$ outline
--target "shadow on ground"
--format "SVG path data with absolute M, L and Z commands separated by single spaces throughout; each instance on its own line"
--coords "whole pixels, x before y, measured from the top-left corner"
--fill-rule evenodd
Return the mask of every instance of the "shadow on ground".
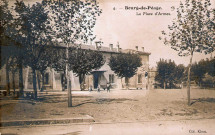
M 54 103 L 67 102 L 68 98 L 67 100 L 67 96 L 63 95 L 45 95 L 47 96 L 42 96 L 37 99 L 36 101 L 46 103 Z M 91 96 L 72 96 L 73 100 L 75 98 L 91 98 Z
M 3 135 L 19 135 L 15 133 L 3 133 L 5 134 L 0 134 Z
M 81 105 L 88 104 L 104 104 L 117 103 L 121 103 L 125 101 L 139 101 L 137 100 L 130 99 L 124 98 L 113 99 L 107 98 L 97 98 L 99 99 L 91 100 L 86 100 L 85 102 L 72 106 L 74 107 L 83 106 Z
M 198 102 L 202 102 L 200 103 L 204 102 L 215 103 L 215 98 L 200 98 L 196 99 L 192 99 L 194 100 L 191 104 L 191 105 L 197 103 Z
M 2 104 L 0 104 L 0 107 L 7 106 L 11 104 L 12 103 L 24 103 L 35 104 L 40 102 L 45 103 L 60 103 L 67 102 L 68 100 L 67 95 L 58 94 L 54 94 L 52 95 L 40 95 L 36 100 L 28 97 L 16 97 L 10 96 L 4 97 L 0 97 L 0 101 L 2 101 Z M 93 97 L 91 96 L 74 96 L 73 94 L 72 99 L 88 99 Z M 3 101 L 7 102 L 8 103 L 3 103 Z M 9 104 L 8 102 L 9 100 Z
M 64 135 L 77 135 L 81 134 L 81 131 L 78 131 L 69 133 L 65 134 L 61 134 Z

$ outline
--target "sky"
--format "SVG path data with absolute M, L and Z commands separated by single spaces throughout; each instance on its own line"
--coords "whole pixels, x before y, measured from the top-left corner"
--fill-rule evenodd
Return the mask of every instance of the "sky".
M 178 0 L 97 0 L 102 11 L 101 15 L 97 17 L 97 21 L 94 29 L 94 33 L 96 36 L 96 41 L 102 40 L 103 46 L 109 46 L 109 44 L 113 44 L 115 48 L 118 42 L 122 49 L 135 49 L 135 46 L 138 46 L 140 51 L 144 46 L 144 51 L 152 53 L 149 57 L 149 63 L 150 67 L 155 67 L 157 62 L 162 58 L 165 59 L 170 59 L 174 60 L 176 64 L 181 64 L 188 65 L 190 57 L 182 57 L 178 56 L 177 52 L 171 49 L 171 47 L 164 45 L 160 39 L 159 41 L 159 36 L 162 36 L 161 31 L 163 30 L 168 31 L 168 25 L 171 25 L 172 20 L 176 17 L 176 9 L 179 5 L 180 1 Z M 194 53 L 193 61 L 198 61 L 204 58 L 208 58 L 212 55 L 206 55 L 199 53 Z M 137 6 L 146 8 L 143 10 L 129 10 L 128 8 Z M 39 0 L 24 0 L 29 3 L 33 3 Z M 165 13 L 165 15 L 156 15 L 155 16 L 156 12 Z M 211 4 L 215 5 L 215 0 L 211 0 Z M 11 4 L 15 0 L 10 0 Z M 215 53 L 212 54 L 215 56 Z
M 160 39 L 159 41 L 159 36 L 162 36 L 161 31 L 163 30 L 168 31 L 168 25 L 170 25 L 172 21 L 176 16 L 176 8 L 180 4 L 180 0 L 151 0 L 153 1 L 145 0 L 99 0 L 100 6 L 103 12 L 98 18 L 97 23 L 95 27 L 95 33 L 97 36 L 97 40 L 101 39 L 104 43 L 104 46 L 108 46 L 111 42 L 116 47 L 117 41 L 123 49 L 135 49 L 135 46 L 139 46 L 139 49 L 144 46 L 146 52 L 150 52 L 151 53 L 149 61 L 150 66 L 152 67 L 156 66 L 156 62 L 158 62 L 161 58 L 166 59 L 170 59 L 174 60 L 177 64 L 181 64 L 188 65 L 190 57 L 182 57 L 178 56 L 177 52 L 171 49 L 171 47 L 164 45 Z M 160 7 L 159 10 L 148 9 L 142 10 L 126 10 L 126 6 L 133 7 L 139 6 L 148 7 L 148 6 L 153 7 Z M 193 61 L 198 61 L 204 58 L 212 56 L 210 55 L 206 55 L 199 53 L 194 53 Z M 156 12 L 165 13 L 170 13 L 167 15 L 155 15 Z M 138 11 L 142 15 L 136 15 Z M 215 0 L 212 0 L 212 2 L 214 6 Z M 149 13 L 153 13 L 153 15 L 149 15 Z M 142 13 L 146 11 L 148 13 Z

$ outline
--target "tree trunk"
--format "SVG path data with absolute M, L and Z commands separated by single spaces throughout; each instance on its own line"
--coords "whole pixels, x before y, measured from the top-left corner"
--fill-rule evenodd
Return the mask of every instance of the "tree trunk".
M 83 74 L 79 74 L 79 79 L 80 87 L 81 91 L 84 90 L 84 83 L 85 75 Z
M 7 60 L 6 67 L 6 87 L 7 95 L 11 94 L 10 93 L 10 82 L 9 71 L 9 67 L 8 62 Z
M 173 83 L 171 81 L 169 84 L 170 89 L 172 89 L 173 85 Z
M 166 82 L 164 80 L 164 89 L 166 89 Z
M 81 92 L 82 90 L 82 81 L 81 74 L 78 75 L 79 79 L 79 81 Z
M 14 96 L 15 94 L 15 88 L 16 90 L 15 85 L 15 72 L 12 72 L 12 86 L 13 84 Z
M 187 94 L 188 102 L 188 106 L 192 105 L 190 103 L 190 72 L 192 64 L 193 52 L 191 52 L 190 62 L 188 68 L 188 73 L 187 86 Z
M 37 83 L 36 85 L 37 82 L 36 77 L 36 73 L 35 69 L 32 69 L 33 73 L 33 86 L 34 94 L 34 98 L 37 99 Z
M 65 91 L 66 83 L 66 72 L 64 70 L 64 72 L 61 82 L 62 80 L 62 91 Z
M 44 91 L 44 80 L 45 82 L 44 72 L 40 73 L 42 74 L 42 83 L 41 88 L 41 92 Z
M 201 87 L 201 80 L 203 79 L 199 79 L 199 87 Z
M 72 107 L 72 103 L 71 90 L 71 84 L 69 71 L 68 66 L 69 52 L 69 43 L 67 43 L 66 52 L 66 59 L 67 61 L 65 67 L 66 68 L 65 71 L 65 76 L 67 83 L 67 87 L 68 101 L 68 107 Z
M 39 72 L 37 72 L 37 80 L 38 88 L 41 92 L 41 77 Z
M 29 81 L 28 83 L 29 71 L 29 67 L 28 65 L 25 77 L 25 84 L 24 88 L 27 89 L 28 87 L 28 85 Z
M 126 83 L 126 87 L 127 91 L 129 88 L 128 79 L 130 78 L 126 77 L 125 76 Z
M 82 78 L 82 90 L 86 89 L 85 88 L 84 83 L 85 85 L 85 75 L 83 73 Z
M 22 96 L 24 92 L 23 91 L 23 70 L 22 63 L 20 63 L 19 66 L 19 94 Z
M 123 87 L 122 77 L 121 80 L 122 90 L 124 86 Z M 109 81 L 109 83 L 110 83 L 110 82 Z

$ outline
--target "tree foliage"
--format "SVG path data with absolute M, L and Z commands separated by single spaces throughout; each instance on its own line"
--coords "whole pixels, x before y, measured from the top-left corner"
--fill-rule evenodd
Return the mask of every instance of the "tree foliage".
M 0 3 L 0 68 L 2 68 L 5 64 L 6 70 L 6 84 L 7 94 L 10 94 L 10 81 L 9 72 L 11 71 L 13 74 L 13 78 L 14 80 L 14 75 L 17 68 L 13 62 L 16 61 L 16 52 L 17 52 L 16 48 L 16 44 L 17 44 L 15 40 L 12 35 L 10 34 L 14 32 L 14 17 L 8 5 L 8 1 L 6 0 L 2 0 Z
M 10 9 L 9 11 L 7 0 L 1 1 L 0 9 L 1 13 L 0 20 L 0 26 L 1 48 L 3 44 L 8 46 L 4 48 L 4 52 L 8 53 L 4 56 L 10 56 L 12 60 L 8 59 L 1 61 L 1 68 L 4 63 L 14 62 L 18 66 L 20 75 L 19 80 L 23 90 L 23 71 L 22 73 L 23 66 L 28 66 L 32 68 L 33 74 L 33 86 L 35 94 L 35 98 L 37 98 L 36 75 L 36 71 L 40 71 L 42 74 L 50 66 L 58 70 L 65 71 L 68 60 L 68 53 L 56 50 L 53 46 L 54 42 L 52 41 L 59 41 L 63 43 L 62 50 L 69 50 L 65 49 L 66 45 L 69 49 L 69 45 L 75 43 L 85 43 L 92 40 L 96 38 L 93 34 L 93 28 L 95 25 L 97 16 L 100 15 L 101 11 L 96 0 L 84 0 L 72 1 L 68 0 L 58 1 L 48 1 L 44 0 L 41 2 L 37 2 L 31 5 L 27 5 L 21 0 L 16 0 L 15 4 L 14 13 L 17 16 L 13 18 Z M 58 65 L 56 64 L 61 63 Z
M 65 47 L 60 47 L 57 45 L 53 48 L 51 49 L 55 51 L 52 52 L 56 52 L 52 54 L 53 61 L 51 67 L 55 69 L 57 71 L 65 71 L 66 67 L 67 60 L 65 51 Z M 60 43 L 56 43 L 54 44 L 58 44 Z M 73 47 L 72 49 L 74 49 Z M 70 48 L 71 50 L 71 47 Z
M 179 56 L 186 56 L 190 55 L 190 61 L 188 69 L 187 86 L 188 101 L 188 105 L 190 105 L 190 71 L 192 63 L 193 54 L 194 52 L 198 52 L 202 53 L 203 52 L 206 54 L 210 53 L 214 51 L 215 41 L 215 9 L 212 9 L 210 0 L 186 0 L 185 3 L 181 2 L 179 7 L 177 9 L 177 17 L 173 20 L 172 24 L 168 26 L 169 30 L 169 32 L 162 31 L 163 36 L 164 36 L 163 40 L 165 45 L 170 45 L 172 49 L 173 49 L 177 51 Z
M 5 46 L 9 45 L 8 44 L 7 40 L 9 37 L 7 32 L 8 30 L 11 26 L 13 19 L 14 19 L 12 14 L 10 10 L 9 11 L 8 2 L 9 1 L 3 0 L 0 3 L 0 47 Z
M 55 35 L 56 39 L 60 40 L 64 43 L 67 44 L 72 43 L 87 42 L 88 40 L 92 40 L 96 37 L 94 37 L 92 32 L 93 28 L 95 25 L 97 16 L 100 15 L 101 11 L 96 0 L 92 0 L 80 1 L 82 0 L 74 1 L 65 0 L 63 1 L 47 1 L 45 2 L 50 10 L 51 11 L 49 15 L 51 16 L 53 25 L 52 24 L 52 28 L 55 32 Z
M 159 82 L 161 87 L 165 89 L 166 88 L 174 88 L 176 85 L 176 83 L 181 83 L 181 82 L 183 78 L 183 73 L 185 69 L 185 67 L 183 65 L 179 65 L 177 66 L 174 61 L 161 59 L 158 63 L 157 61 L 157 70 L 158 74 L 156 75 L 155 80 Z
M 199 84 L 199 86 L 202 86 L 202 83 L 204 83 L 203 80 L 205 77 L 205 76 L 209 78 L 211 78 L 208 76 L 214 77 L 215 75 L 215 60 L 213 59 L 209 60 L 209 59 L 204 60 L 205 59 L 200 60 L 199 62 L 195 62 L 192 66 L 191 68 L 192 70 L 191 75 L 191 79 Z
M 0 64 L 0 68 L 2 68 L 6 62 L 13 53 L 12 50 L 13 50 L 11 46 L 12 46 L 12 41 L 10 40 L 13 40 L 9 37 L 8 32 L 11 29 L 13 20 L 14 19 L 12 14 L 10 10 L 9 11 L 8 2 L 9 1 L 3 0 L 0 3 L 0 54 L 1 52 L 0 56 L 0 60 L 1 60 Z
M 134 76 L 138 68 L 138 67 L 142 66 L 141 59 L 138 54 L 133 54 L 129 53 L 125 54 L 126 53 L 122 53 L 115 56 L 111 56 L 110 60 L 108 64 L 110 66 L 111 70 L 113 70 L 115 74 L 117 74 L 118 77 L 122 78 L 124 77 L 129 78 Z
M 210 76 L 214 77 L 215 75 L 215 58 L 214 58 L 210 60 L 209 59 L 207 66 L 207 72 Z
M 28 5 L 28 6 L 22 1 L 16 1 L 15 6 L 15 10 L 17 14 L 16 24 L 17 26 L 17 32 L 15 36 L 16 37 L 16 41 L 20 43 L 21 45 L 20 49 L 22 53 L 21 55 L 22 63 L 26 66 L 28 66 L 32 68 L 33 74 L 33 86 L 35 95 L 35 99 L 37 99 L 36 70 L 40 70 L 41 64 L 41 59 L 44 55 L 41 54 L 45 53 L 45 48 L 47 44 L 51 45 L 51 35 L 50 37 L 51 30 L 48 26 L 47 28 L 49 22 L 48 11 L 47 11 L 42 3 L 37 3 L 32 5 L 32 6 Z
M 207 88 L 214 88 L 215 86 L 215 76 L 212 76 L 207 73 L 206 73 L 203 78 L 202 81 L 202 87 Z
M 168 25 L 169 31 L 170 32 L 161 31 L 164 36 L 164 44 L 169 45 L 171 45 L 171 48 L 179 52 L 179 56 L 185 56 L 190 55 L 194 52 L 198 52 L 211 53 L 213 50 L 215 42 L 214 40 L 215 38 L 215 19 L 214 15 L 215 9 L 210 9 L 210 4 L 211 6 L 210 0 L 186 0 L 184 4 L 182 3 L 181 2 L 179 8 L 177 8 L 177 18 L 174 19 L 172 25 Z
M 102 53 L 98 51 L 89 50 L 85 50 L 80 48 L 81 49 L 78 49 L 70 50 L 71 54 L 70 52 L 68 63 L 69 63 L 69 69 L 73 71 L 79 78 L 79 82 L 81 87 L 81 90 L 83 90 L 83 82 L 85 78 L 85 75 L 89 74 L 93 69 L 95 70 L 100 68 L 100 67 L 104 65 L 105 61 L 105 60 Z
M 76 1 L 64 0 L 62 1 L 48 1 L 44 2 L 47 6 L 50 11 L 49 16 L 51 16 L 52 20 L 51 25 L 52 28 L 55 32 L 54 36 L 55 40 L 61 41 L 67 47 L 65 51 L 65 57 L 61 58 L 60 64 L 62 65 L 58 66 L 55 66 L 55 68 L 60 68 L 64 70 L 65 81 L 67 81 L 67 86 L 69 86 L 68 70 L 67 60 L 68 62 L 68 48 L 69 48 L 71 44 L 80 43 L 85 43 L 89 41 L 95 40 L 95 36 L 93 34 L 93 29 L 95 25 L 97 16 L 100 15 L 101 11 L 96 0 L 90 0 L 82 1 L 80 0 Z M 65 62 L 65 67 L 61 64 Z M 59 55 L 62 56 L 64 55 Z
M 47 44 L 51 45 L 50 44 L 51 38 L 49 34 L 50 29 L 45 25 L 49 22 L 48 15 L 48 11 L 45 11 L 45 10 L 44 6 L 40 3 L 33 4 L 32 6 L 27 5 L 22 1 L 18 1 L 14 4 L 16 5 L 15 10 L 17 14 L 18 18 L 16 19 L 16 23 L 18 26 L 18 32 L 17 36 L 21 37 L 17 39 L 22 46 L 22 50 L 24 53 L 24 55 L 23 59 L 26 66 L 27 65 L 36 70 L 37 68 L 37 64 L 41 56 L 41 55 L 44 51 Z
M 196 61 L 193 65 L 192 63 L 191 72 L 191 80 L 192 80 L 196 81 L 199 85 L 200 86 L 205 73 L 206 73 L 207 69 L 206 68 L 206 64 L 204 60 L 202 60 L 197 63 Z
M 175 82 L 176 83 L 178 84 L 183 82 L 184 80 L 185 82 L 185 73 L 186 69 L 184 65 L 182 64 L 178 64 L 180 65 L 176 65 L 174 73 L 175 80 L 174 78 Z

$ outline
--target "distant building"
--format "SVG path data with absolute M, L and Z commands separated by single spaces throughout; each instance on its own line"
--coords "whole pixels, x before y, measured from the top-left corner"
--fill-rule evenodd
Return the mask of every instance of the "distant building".
M 154 67 L 150 68 L 149 69 L 148 77 L 149 79 L 149 87 L 150 85 L 149 89 L 155 89 L 157 87 L 156 84 L 155 77 L 157 74 L 157 69 Z
M 136 89 L 147 89 L 147 87 L 151 88 L 148 83 L 150 83 L 147 81 L 149 81 L 145 75 L 146 72 L 149 72 L 149 57 L 150 53 L 144 51 L 144 47 L 143 46 L 141 50 L 138 50 L 138 46 L 137 45 L 135 50 L 129 49 L 121 49 L 119 45 L 115 48 L 114 49 L 113 44 L 110 44 L 109 47 L 99 46 L 97 43 L 95 46 L 91 45 L 81 45 L 81 49 L 84 49 L 97 50 L 101 51 L 106 59 L 106 61 L 104 65 L 98 70 L 93 70 L 90 75 L 86 75 L 84 83 L 85 89 L 88 89 L 91 85 L 94 89 L 97 88 L 99 84 L 102 88 L 106 86 L 107 82 L 111 83 L 112 88 L 125 88 L 126 84 L 125 82 L 125 78 L 119 79 L 110 68 L 108 64 L 109 62 L 109 58 L 120 53 L 138 53 L 140 56 L 142 60 L 142 66 L 138 68 L 137 73 L 133 77 L 128 80 L 129 88 Z M 45 74 L 45 85 L 46 89 L 62 90 L 62 86 L 61 81 L 63 77 L 63 75 L 62 71 L 56 71 L 53 69 L 48 68 Z M 23 72 L 24 72 L 24 85 L 25 89 L 31 89 L 33 88 L 32 77 L 31 69 L 29 68 L 25 68 Z M 80 86 L 78 78 L 72 73 L 71 73 L 72 89 L 80 89 Z M 4 89 L 6 82 L 6 78 L 5 69 L 0 70 L 0 84 Z M 16 76 L 16 85 L 18 85 L 18 73 Z M 63 46 L 59 47 L 61 48 L 61 49 L 66 47 Z

